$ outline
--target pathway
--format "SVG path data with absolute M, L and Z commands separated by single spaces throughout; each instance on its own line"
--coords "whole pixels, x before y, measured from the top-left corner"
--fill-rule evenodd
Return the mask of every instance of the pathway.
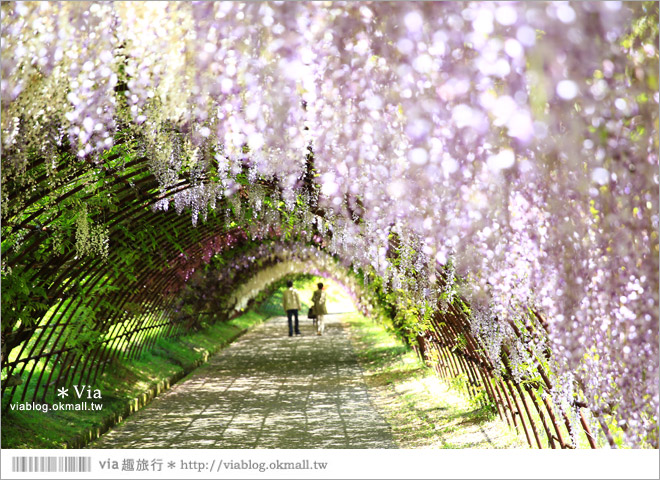
M 222 351 L 171 389 L 91 444 L 88 448 L 287 448 L 396 448 L 389 427 L 372 404 L 354 351 L 340 315 L 329 315 L 326 321 L 326 333 L 320 337 L 315 335 L 309 319 L 301 318 L 301 336 L 289 338 L 286 317 L 278 317 L 258 326 Z

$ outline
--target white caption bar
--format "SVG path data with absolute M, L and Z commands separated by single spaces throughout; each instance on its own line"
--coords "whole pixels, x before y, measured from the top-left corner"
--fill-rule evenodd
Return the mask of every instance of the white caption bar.
M 341 478 L 364 479 L 443 478 L 459 479 L 478 478 L 500 479 L 577 478 L 619 479 L 626 478 L 658 478 L 660 474 L 659 450 L 538 451 L 534 450 L 290 450 L 154 449 L 94 450 L 2 449 L 2 479 L 36 478 L 41 479 L 112 479 L 116 478 L 161 479 L 217 479 L 221 478 L 242 479 L 312 479 Z

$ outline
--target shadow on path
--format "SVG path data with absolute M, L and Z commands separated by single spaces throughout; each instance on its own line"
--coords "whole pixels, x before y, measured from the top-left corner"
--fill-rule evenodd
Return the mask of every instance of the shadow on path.
M 88 448 L 229 448 L 236 449 L 259 448 L 396 448 L 389 427 L 371 403 L 353 347 L 341 322 L 341 315 L 326 316 L 326 330 L 323 336 L 315 336 L 310 320 L 301 318 L 301 336 L 289 337 L 286 317 L 277 317 L 255 328 L 215 356 L 180 383 L 91 444 Z

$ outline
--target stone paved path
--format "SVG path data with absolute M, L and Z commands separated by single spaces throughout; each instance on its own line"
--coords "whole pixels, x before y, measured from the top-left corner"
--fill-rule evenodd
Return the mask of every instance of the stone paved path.
M 319 337 L 314 334 L 310 320 L 301 318 L 301 336 L 289 338 L 285 317 L 277 317 L 255 328 L 215 356 L 185 379 L 97 440 L 89 448 L 341 448 L 396 448 L 389 427 L 372 405 L 351 343 L 338 315 L 331 315 L 326 318 L 326 333 Z

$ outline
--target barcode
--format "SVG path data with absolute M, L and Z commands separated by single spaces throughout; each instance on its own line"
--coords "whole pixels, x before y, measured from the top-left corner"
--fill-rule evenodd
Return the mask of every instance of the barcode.
M 19 457 L 12 457 L 12 472 L 91 472 L 91 457 L 66 457 L 44 456 L 23 456 Z

